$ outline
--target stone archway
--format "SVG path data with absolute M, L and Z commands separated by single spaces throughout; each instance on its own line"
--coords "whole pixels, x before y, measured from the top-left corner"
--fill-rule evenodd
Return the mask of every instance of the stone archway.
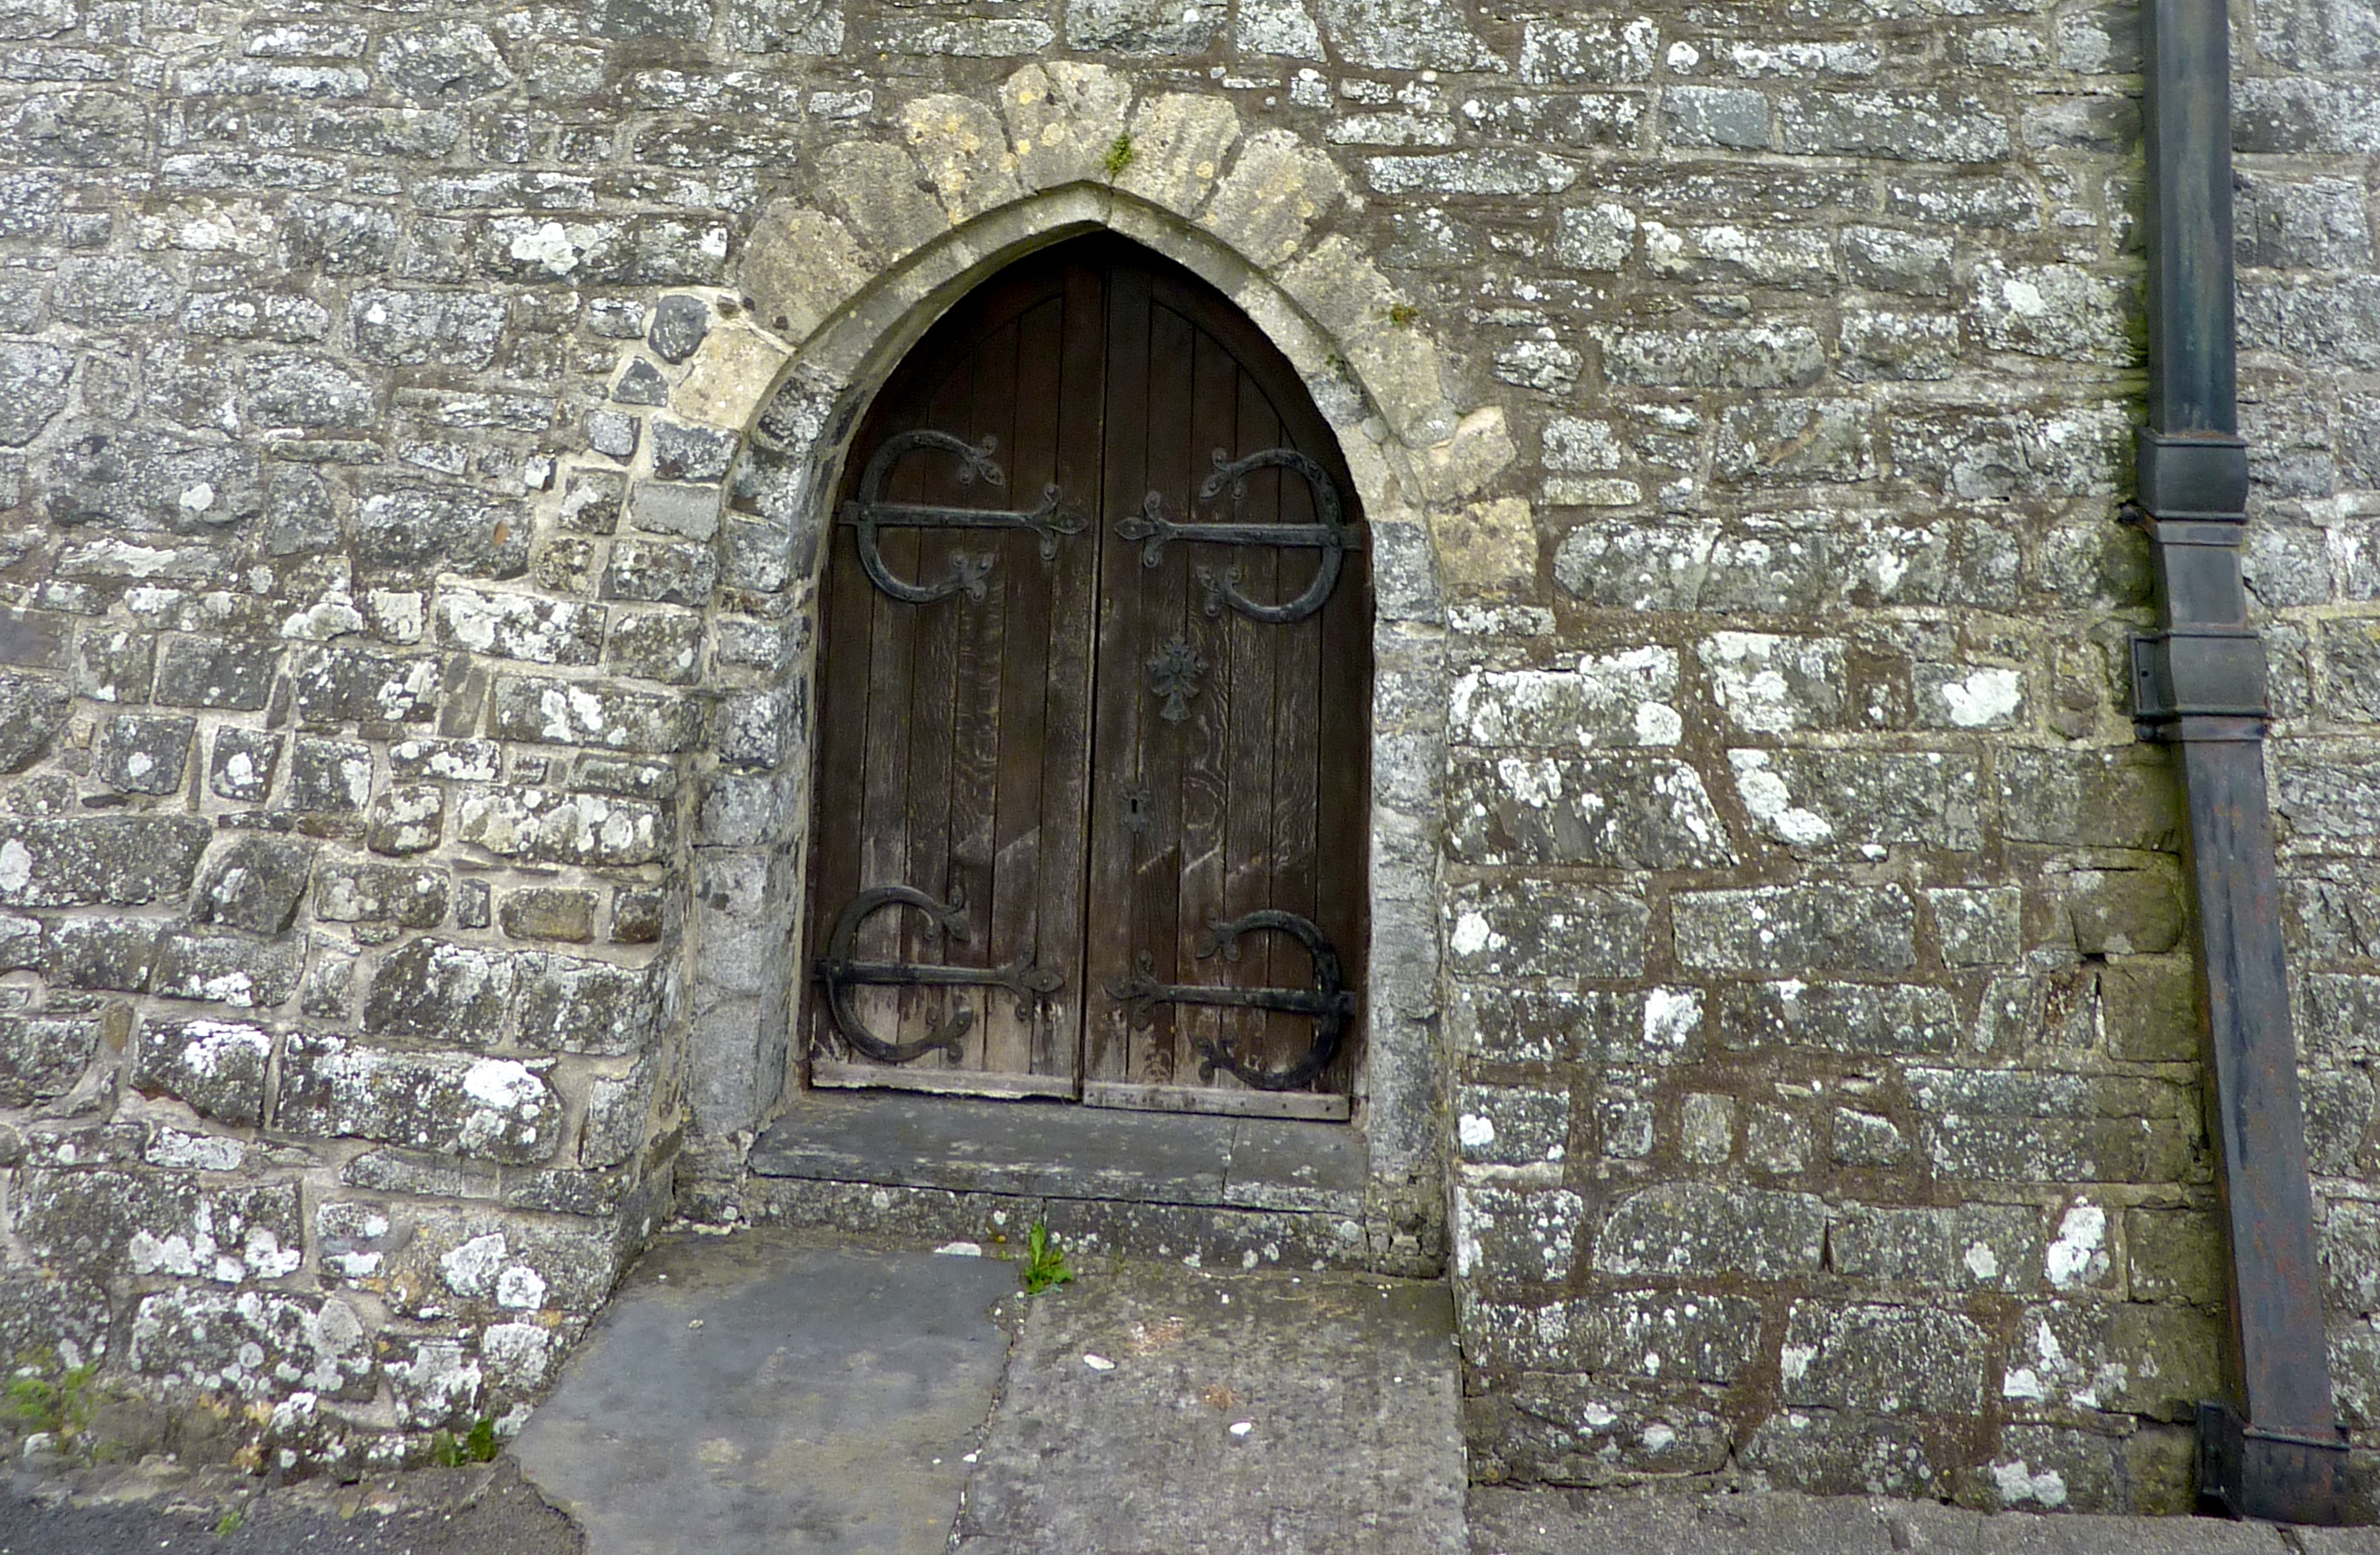
M 830 506 L 853 430 L 891 368 L 957 298 L 1014 258 L 1075 234 L 1108 229 L 1187 268 L 1229 298 L 1293 365 L 1338 441 L 1371 528 L 1376 600 L 1370 882 L 1373 978 L 1363 1097 L 1370 1169 L 1366 1233 L 1378 1258 L 1427 1263 L 1442 1242 L 1446 1196 L 1439 900 L 1447 671 L 1440 569 L 1471 582 L 1536 565 L 1526 504 L 1470 502 L 1514 456 L 1500 408 L 1463 412 L 1448 394 L 1455 371 L 1415 310 L 1348 237 L 1313 234 L 1344 193 L 1328 159 L 1283 130 L 1242 138 L 1228 102 L 1175 92 L 1132 105 L 1123 79 L 1099 67 L 1034 66 L 1001 87 L 1002 119 L 975 99 L 924 98 L 903 112 L 906 143 L 846 146 L 808 200 L 783 200 L 761 215 L 741 258 L 736 294 L 680 294 L 709 319 L 685 364 L 651 386 L 667 414 L 637 458 L 631 502 L 700 508 L 681 532 L 718 541 L 716 735 L 697 766 L 701 793 L 687 871 L 686 1070 L 696 1180 L 733 1175 L 728 1142 L 747 1136 L 777 1101 L 787 1051 L 808 821 L 805 744 L 815 662 L 808 627 Z M 689 492 L 674 446 L 740 443 L 727 482 Z M 755 613 L 737 581 L 766 577 L 774 605 Z M 855 188 L 892 192 L 870 204 L 850 197 Z

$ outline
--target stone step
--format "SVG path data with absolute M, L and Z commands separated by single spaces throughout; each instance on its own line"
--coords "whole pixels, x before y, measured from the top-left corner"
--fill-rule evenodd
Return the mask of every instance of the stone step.
M 861 1246 L 784 1231 L 664 1237 L 633 1271 L 516 1444 L 525 1476 L 586 1530 L 588 1555 L 651 1555 L 699 1549 L 710 1555 L 932 1555 L 952 1546 L 981 1555 L 1232 1555 L 1238 1550 L 1346 1555 L 1455 1555 L 1463 1549 L 1464 1465 L 1451 1298 L 1443 1286 L 1340 1272 L 1229 1272 L 1096 1260 L 1059 1289 L 1026 1298 L 1014 1265 L 991 1258 Z
M 1413 1252 L 1400 1253 L 1367 1233 L 1365 1221 L 1366 1148 L 1363 1133 L 1345 1124 L 1199 1114 L 1134 1112 L 1028 1100 L 982 1100 L 889 1091 L 808 1092 L 754 1144 L 739 1212 L 766 1224 L 929 1241 L 972 1240 L 997 1246 L 1041 1221 L 1072 1245 L 1099 1255 L 1199 1262 L 1214 1268 L 1359 1269 L 1413 1276 L 1438 1272 Z

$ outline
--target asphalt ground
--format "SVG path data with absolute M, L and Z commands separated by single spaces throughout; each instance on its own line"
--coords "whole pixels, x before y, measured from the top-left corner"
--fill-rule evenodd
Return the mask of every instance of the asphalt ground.
M 583 1555 L 584 1540 L 577 1528 L 526 1485 L 509 1460 L 474 1469 L 423 1471 L 344 1487 L 307 1484 L 278 1488 L 220 1475 L 183 1475 L 157 1464 L 115 1474 L 102 1469 L 64 1476 L 17 1474 L 0 1491 L 0 1555 Z

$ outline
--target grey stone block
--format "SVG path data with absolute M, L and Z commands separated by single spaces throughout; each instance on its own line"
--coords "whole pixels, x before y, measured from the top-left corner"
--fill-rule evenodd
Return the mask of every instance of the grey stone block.
M 685 362 L 699 346 L 709 332 L 710 316 L 710 307 L 698 297 L 681 295 L 664 296 L 655 307 L 648 339 L 655 353 L 665 361 L 674 364 Z
M 112 1018 L 104 1014 L 60 1014 L 42 1016 L 0 1015 L 0 1106 L 26 1107 L 67 1092 L 80 1079 L 98 1051 Z
M 403 928 L 433 928 L 444 918 L 450 893 L 449 873 L 442 868 L 325 859 L 316 871 L 313 913 L 321 921 L 341 923 L 392 923 Z
M 160 938 L 151 989 L 161 997 L 215 1002 L 244 1009 L 264 1009 L 285 1004 L 297 993 L 304 962 L 303 946 L 292 940 L 260 941 L 244 934 L 176 929 Z
M 114 716 L 102 726 L 94 753 L 94 769 L 98 776 L 112 786 L 127 792 L 146 795 L 170 795 L 181 790 L 196 724 L 190 718 L 125 713 Z
M 356 1310 L 339 1298 L 273 1292 L 242 1294 L 175 1286 L 142 1297 L 135 1312 L 124 1362 L 134 1373 L 180 1387 L 214 1386 L 252 1401 L 276 1397 L 294 1381 L 321 1397 L 367 1401 L 372 1394 L 376 1373 L 366 1325 Z
M 472 1048 L 492 1046 L 502 1037 L 515 986 L 516 964 L 507 954 L 428 938 L 411 942 L 384 958 L 372 977 L 363 1015 L 367 1032 L 408 1036 Z
M 532 1164 L 551 1158 L 561 1145 L 562 1103 L 539 1069 L 512 1059 L 409 1052 L 370 1046 L 328 1034 L 289 1038 L 284 1055 L 280 1096 L 274 1113 L 275 1129 L 300 1137 L 356 1137 L 513 1164 Z
M 210 835 L 208 824 L 199 818 L 158 815 L 0 820 L 0 906 L 135 905 L 186 897 Z
M 291 755 L 288 781 L 282 789 L 281 807 L 293 811 L 360 814 L 370 798 L 373 781 L 371 747 L 360 743 L 298 736 Z
M 221 923 L 269 937 L 289 928 L 305 892 L 314 849 L 299 841 L 253 836 L 238 839 L 215 854 L 201 878 L 191 909 L 194 921 Z
M 1915 963 L 1913 903 L 1898 885 L 1869 888 L 1815 883 L 1805 886 L 1682 893 L 1672 901 L 1672 917 L 1680 961 L 1707 970 L 1791 974 L 1829 971 L 1882 974 L 1908 971 Z
M 1737 1270 L 1754 1279 L 1777 1279 L 1818 1269 L 1828 1215 L 1823 1202 L 1810 1195 L 1677 1182 L 1645 1188 L 1621 1199 L 1596 1235 L 1593 1268 L 1598 1274 L 1706 1276 Z

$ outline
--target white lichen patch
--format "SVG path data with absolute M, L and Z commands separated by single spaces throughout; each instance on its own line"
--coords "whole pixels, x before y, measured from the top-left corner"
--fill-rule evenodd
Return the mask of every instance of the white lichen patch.
M 505 1236 L 496 1232 L 468 1240 L 442 1256 L 439 1265 L 443 1281 L 453 1294 L 467 1297 L 485 1297 L 492 1294 L 498 1275 L 506 1264 L 509 1250 Z
M 2015 718 L 2022 705 L 2022 674 L 2015 669 L 1978 668 L 1961 678 L 1946 680 L 1937 688 L 1949 722 L 1960 728 L 1985 728 L 2005 725 Z
M 480 1360 L 492 1384 L 517 1391 L 532 1391 L 543 1385 L 551 1367 L 555 1341 L 552 1333 L 532 1323 L 508 1322 L 491 1325 L 480 1336 Z
M 1728 754 L 1739 797 L 1755 824 L 1778 840 L 1791 844 L 1808 845 L 1828 842 L 1835 835 L 1832 824 L 1815 811 L 1795 805 L 1785 776 L 1772 765 L 1771 752 L 1755 749 L 1730 749 Z
M 1809 727 L 1825 727 L 1837 723 L 1841 706 L 1844 645 L 1840 639 L 1794 638 L 1757 633 L 1718 632 L 1705 639 L 1697 652 L 1717 699 L 1733 727 L 1748 735 L 1780 735 Z
M 2064 1505 L 2069 1493 L 2063 1476 L 2053 1469 L 2031 1470 L 2023 1459 L 1996 1464 L 1989 1466 L 1996 1488 L 2003 1503 L 2012 1505 L 2030 1500 L 2048 1509 Z
M 2106 1246 L 2107 1218 L 2104 1208 L 2080 1201 L 2064 1213 L 2056 1240 L 2051 1243 L 2046 1255 L 2046 1275 L 2053 1287 L 2062 1292 L 2096 1282 L 2107 1274 L 2110 1260 Z
M 1645 1051 L 1666 1058 L 1680 1054 L 1701 1027 L 1703 1017 L 1703 995 L 1699 989 L 1657 987 L 1646 991 L 1642 1026 Z

